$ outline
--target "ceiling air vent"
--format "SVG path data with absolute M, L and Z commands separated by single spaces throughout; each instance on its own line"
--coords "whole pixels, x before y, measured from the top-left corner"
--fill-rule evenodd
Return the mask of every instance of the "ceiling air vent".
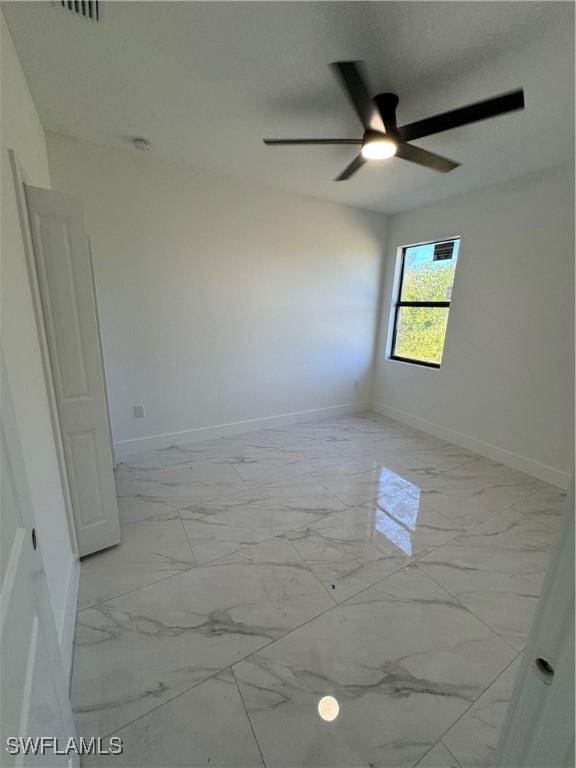
M 101 15 L 100 0 L 59 0 L 62 7 L 80 16 L 90 20 L 98 21 Z
M 435 244 L 434 249 L 433 261 L 444 260 L 450 260 L 453 255 L 454 245 L 454 241 L 447 241 L 449 242 L 437 243 Z

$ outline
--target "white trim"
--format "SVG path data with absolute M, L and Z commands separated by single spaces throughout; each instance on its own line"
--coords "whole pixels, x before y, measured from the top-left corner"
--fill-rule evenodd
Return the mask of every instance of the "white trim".
M 145 450 L 164 448 L 176 445 L 182 445 L 222 437 L 226 437 L 249 432 L 264 428 L 268 428 L 301 422 L 312 421 L 366 410 L 371 408 L 367 402 L 336 405 L 303 411 L 282 414 L 198 428 L 176 432 L 118 441 L 114 445 L 116 459 L 121 461 L 123 457 Z
M 543 481 L 564 489 L 569 488 L 571 477 L 569 473 L 541 463 L 529 458 L 492 444 L 486 442 L 400 410 L 387 406 L 382 403 L 374 402 L 371 408 L 381 414 L 401 422 L 406 423 L 416 428 L 434 435 L 517 470 L 523 472 Z
M 66 596 L 59 634 L 59 641 L 64 669 L 66 677 L 67 690 L 70 690 L 73 662 L 76 621 L 78 597 L 80 573 L 80 560 L 76 557 L 71 564 L 69 570 L 66 592 Z

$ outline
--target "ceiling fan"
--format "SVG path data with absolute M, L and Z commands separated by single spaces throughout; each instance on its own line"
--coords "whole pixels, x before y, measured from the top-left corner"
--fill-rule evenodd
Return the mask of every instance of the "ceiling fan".
M 266 145 L 357 145 L 361 147 L 360 152 L 335 180 L 339 181 L 348 179 L 370 160 L 382 160 L 395 156 L 443 173 L 447 173 L 458 167 L 459 163 L 411 144 L 413 140 L 524 108 L 524 93 L 521 89 L 399 127 L 396 121 L 396 108 L 400 99 L 394 93 L 383 93 L 370 98 L 362 68 L 362 62 L 354 61 L 335 62 L 331 65 L 348 96 L 364 128 L 364 136 L 360 139 L 263 139 Z

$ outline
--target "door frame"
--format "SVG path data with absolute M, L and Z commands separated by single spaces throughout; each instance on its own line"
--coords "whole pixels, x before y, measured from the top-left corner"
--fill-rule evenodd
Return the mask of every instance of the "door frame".
M 50 360 L 37 274 L 24 189 L 24 184 L 28 182 L 29 178 L 25 171 L 14 150 L 9 149 L 8 153 L 13 176 L 21 233 L 25 254 L 27 271 L 32 298 L 36 327 L 38 335 L 45 384 L 52 428 L 56 449 L 57 461 L 64 499 L 67 526 L 74 556 L 79 559 L 79 551 L 71 498 L 69 481 L 65 458 L 62 435 L 57 408 L 53 376 Z

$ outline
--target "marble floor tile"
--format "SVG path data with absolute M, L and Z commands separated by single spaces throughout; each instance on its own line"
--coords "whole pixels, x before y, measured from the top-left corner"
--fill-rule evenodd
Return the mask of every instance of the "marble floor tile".
M 447 748 L 441 739 L 417 764 L 417 768 L 461 768 L 460 764 Z
M 411 565 L 237 664 L 233 668 L 265 761 L 269 768 L 276 766 L 412 766 L 420 759 L 514 657 L 514 651 L 465 608 L 418 569 Z M 340 709 L 336 718 L 325 722 L 318 709 L 320 700 L 328 696 L 337 700 Z M 328 707 L 328 715 L 335 715 L 334 707 Z
M 124 458 L 115 470 L 123 536 L 122 545 L 83 560 L 72 692 L 79 734 L 88 736 L 120 734 L 127 749 L 115 764 L 137 766 L 244 766 L 332 768 L 478 768 L 490 762 L 507 700 L 558 526 L 564 494 L 550 486 L 392 419 L 368 412 L 141 452 Z
M 120 473 L 134 469 L 146 470 L 161 469 L 163 466 L 156 451 L 151 449 L 140 452 L 131 454 L 115 464 L 115 472 Z
M 381 440 L 383 436 L 379 434 L 366 434 L 349 425 L 336 425 L 337 419 L 325 420 L 331 423 L 299 424 L 285 428 L 266 431 L 271 445 L 309 453 L 313 451 L 328 456 L 342 457 L 346 450 L 355 446 Z
M 248 545 L 255 544 L 275 536 L 279 533 L 274 526 L 270 526 L 270 520 L 265 520 L 269 525 L 260 525 L 258 514 L 251 514 L 250 505 L 241 505 L 238 512 L 236 498 L 227 503 L 224 501 L 220 503 L 214 502 L 182 509 L 179 513 L 197 563 L 203 565 Z M 282 529 L 285 521 L 280 520 L 277 525 Z
M 225 671 L 175 698 L 115 733 L 123 742 L 123 753 L 118 756 L 96 756 L 83 760 L 83 766 L 121 766 L 127 768 L 156 768 L 169 766 L 173 768 L 224 768 L 256 768 L 263 765 L 257 743 L 255 739 L 232 673 Z
M 78 605 L 80 610 L 98 602 L 102 602 L 167 577 L 194 567 L 195 561 L 185 533 L 183 525 L 177 513 L 171 512 L 161 516 L 122 527 L 122 543 L 82 560 Z
M 377 500 L 355 508 L 331 515 L 324 521 L 287 533 L 287 537 L 326 586 L 338 602 L 345 600 L 404 566 L 413 559 L 444 544 L 462 533 L 461 529 L 433 510 L 420 511 L 417 499 L 401 495 L 400 499 L 392 497 L 389 505 Z
M 456 494 L 471 494 L 475 498 L 488 502 L 497 502 L 502 508 L 509 506 L 542 487 L 542 483 L 534 478 L 484 458 L 479 457 L 458 467 L 430 474 L 422 473 L 417 481 L 422 490 L 433 490 Z
M 239 659 L 330 608 L 335 603 L 288 541 L 276 539 L 243 550 L 206 566 L 201 566 L 81 611 L 78 617 L 72 693 L 73 706 L 81 735 L 104 735 L 141 716 L 166 700 L 215 674 Z
M 537 522 L 552 528 L 555 532 L 559 532 L 566 499 L 566 492 L 550 486 L 546 486 L 515 503 L 512 508 L 533 519 Z
M 219 500 L 183 508 L 180 512 L 197 563 L 205 563 L 215 558 L 233 551 L 244 545 L 256 543 L 318 521 L 337 511 L 344 509 L 344 504 L 331 494 L 312 477 L 300 477 L 289 482 L 273 483 Z
M 160 516 L 165 514 L 174 512 L 174 506 L 159 501 L 155 499 L 149 498 L 142 496 L 128 496 L 126 497 L 117 497 L 120 524 L 123 526 L 127 524 Z
M 408 558 L 418 558 L 424 554 L 443 545 L 468 529 L 469 525 L 453 518 L 448 518 L 430 506 L 420 497 L 406 497 L 388 499 L 384 497 L 361 506 L 370 516 L 376 530 Z
M 142 502 L 155 504 L 159 503 L 175 509 L 192 504 L 214 499 L 245 490 L 246 486 L 230 464 L 217 464 L 206 462 L 166 467 L 161 469 L 145 470 L 124 466 L 116 471 L 116 487 L 119 500 L 126 500 L 131 503 L 133 511 Z
M 199 441 L 183 445 L 174 445 L 159 449 L 154 452 L 157 459 L 163 467 L 193 464 L 197 462 L 226 463 L 231 459 L 244 455 L 248 452 L 254 450 L 258 451 L 273 445 L 268 438 L 266 429 L 240 435 Z
M 328 490 L 346 504 L 350 506 L 355 506 L 375 499 L 379 499 L 388 501 L 405 497 L 420 497 L 420 488 L 379 462 L 356 460 L 351 460 L 311 473 Z
M 332 515 L 324 522 L 287 533 L 286 538 L 290 540 L 302 557 L 338 602 L 342 602 L 404 566 L 407 560 L 406 556 L 377 532 L 366 530 L 369 523 L 369 515 L 364 509 L 354 509 Z
M 311 473 L 316 470 L 333 465 L 342 460 L 340 456 L 318 456 L 311 452 L 272 448 L 252 452 L 248 451 L 240 457 L 230 459 L 231 464 L 239 475 L 249 487 L 256 487 L 277 482 L 285 482 Z
M 489 768 L 493 763 L 501 729 L 511 697 L 521 662 L 520 655 L 492 684 L 444 736 L 443 740 L 451 751 L 457 758 L 462 768 Z
M 523 648 L 544 577 L 554 536 L 550 529 L 523 516 L 521 512 L 509 510 L 494 517 L 465 534 L 421 558 L 418 563 L 421 568 L 518 650 Z
M 439 440 L 436 445 L 427 441 L 416 441 L 405 450 L 395 452 L 403 467 L 411 470 L 429 470 L 446 471 L 463 466 L 476 458 L 474 454 L 462 447 Z

